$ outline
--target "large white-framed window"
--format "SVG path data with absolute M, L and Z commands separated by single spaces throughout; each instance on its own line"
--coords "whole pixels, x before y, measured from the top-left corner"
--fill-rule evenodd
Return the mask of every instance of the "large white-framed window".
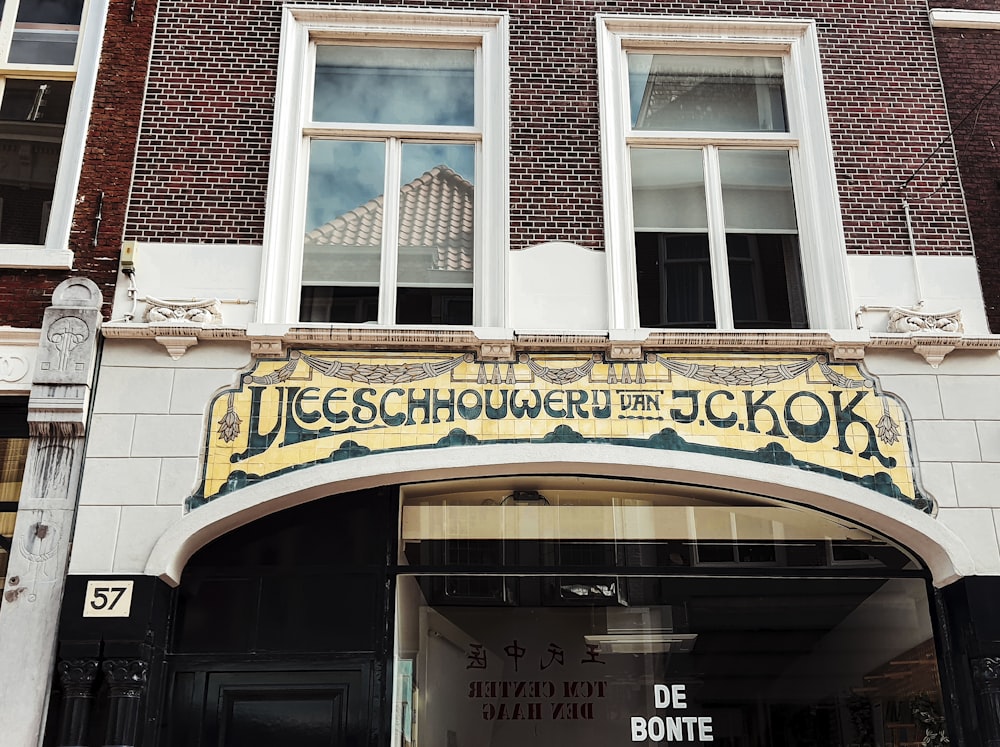
M 263 323 L 310 323 L 503 326 L 506 300 L 508 103 L 507 16 L 501 13 L 422 12 L 288 6 L 284 11 L 259 317 Z
M 766 329 L 851 327 L 843 235 L 815 27 L 811 21 L 618 16 L 597 16 L 611 329 L 668 328 Z
M 108 0 L 1 0 L 0 5 L 0 267 L 71 267 L 73 258 L 68 243 L 100 51 Z

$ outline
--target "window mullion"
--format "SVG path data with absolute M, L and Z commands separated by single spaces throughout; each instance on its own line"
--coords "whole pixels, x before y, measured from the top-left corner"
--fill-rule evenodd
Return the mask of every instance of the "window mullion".
M 399 206 L 402 142 L 396 138 L 391 138 L 386 141 L 385 185 L 383 195 L 383 212 L 381 246 L 379 309 L 379 324 L 394 324 L 396 320 L 396 294 L 398 261 Z
M 732 329 L 734 324 L 728 262 L 720 167 L 719 162 L 719 149 L 712 144 L 704 148 L 706 196 L 708 219 L 709 249 L 712 277 L 716 324 L 719 329 Z
M 9 0 L 4 4 L 2 15 L 0 15 L 0 65 L 6 65 L 8 58 L 11 43 L 19 4 L 18 0 Z

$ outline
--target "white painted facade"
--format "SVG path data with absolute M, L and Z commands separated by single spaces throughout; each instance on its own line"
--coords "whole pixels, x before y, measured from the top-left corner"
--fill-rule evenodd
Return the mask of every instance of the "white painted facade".
M 494 474 L 501 464 L 509 473 L 628 474 L 653 479 L 675 479 L 681 469 L 694 484 L 705 484 L 725 474 L 732 485 L 829 510 L 868 525 L 905 544 L 909 531 L 916 532 L 911 546 L 932 568 L 939 586 L 965 575 L 1000 575 L 1000 500 L 991 488 L 1000 481 L 1000 355 L 1000 337 L 988 335 L 973 257 L 921 257 L 915 266 L 910 257 L 850 257 L 852 304 L 864 329 L 769 334 L 760 353 L 816 347 L 860 359 L 886 390 L 899 396 L 910 414 L 920 480 L 939 507 L 935 517 L 926 517 L 865 490 L 821 485 L 826 479 L 775 466 L 710 463 L 691 471 L 691 455 L 624 453 L 622 447 L 551 445 L 544 447 L 496 446 L 440 450 L 431 454 L 368 457 L 343 465 L 315 467 L 240 492 L 186 514 L 183 503 L 196 486 L 209 404 L 215 392 L 234 385 L 251 363 L 252 353 L 282 340 L 315 345 L 324 329 L 253 324 L 256 253 L 251 247 L 151 245 L 137 246 L 138 297 L 222 299 L 224 325 L 156 325 L 117 321 L 136 314 L 123 277 L 105 343 L 82 484 L 71 574 L 148 573 L 177 584 L 186 556 L 223 531 L 300 500 L 359 487 L 446 475 Z M 552 244 L 510 254 L 511 326 L 466 336 L 467 344 L 499 339 L 527 347 L 532 339 L 558 335 L 563 349 L 575 343 L 582 349 L 619 341 L 655 341 L 656 334 L 608 329 L 605 255 L 568 244 Z M 921 300 L 926 311 L 960 310 L 965 329 L 962 335 L 888 333 L 884 331 L 888 307 L 916 307 Z M 688 350 L 739 345 L 739 333 L 691 335 Z M 539 282 L 559 276 L 565 295 L 556 298 L 540 292 Z M 434 333 L 413 333 L 405 345 L 434 350 Z M 175 360 L 168 354 L 169 340 L 184 337 L 194 344 Z

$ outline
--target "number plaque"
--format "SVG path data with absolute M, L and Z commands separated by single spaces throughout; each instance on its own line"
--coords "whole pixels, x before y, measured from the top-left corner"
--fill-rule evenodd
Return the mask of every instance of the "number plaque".
M 130 613 L 134 581 L 106 580 L 88 581 L 84 603 L 83 617 L 128 617 Z

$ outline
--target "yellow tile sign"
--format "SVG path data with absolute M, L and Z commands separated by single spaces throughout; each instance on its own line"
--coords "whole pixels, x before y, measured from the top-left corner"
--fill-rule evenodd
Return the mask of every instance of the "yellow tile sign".
M 931 512 L 933 505 L 916 487 L 904 411 L 896 400 L 880 391 L 877 381 L 855 364 L 830 363 L 824 355 L 743 356 L 733 355 L 650 354 L 638 362 L 607 361 L 602 354 L 522 354 L 513 362 L 487 362 L 463 353 L 341 353 L 325 351 L 293 351 L 283 360 L 259 360 L 235 388 L 217 395 L 211 406 L 202 486 L 188 501 L 193 507 L 245 485 L 310 465 L 394 451 L 496 443 L 561 443 L 590 442 L 712 454 L 779 465 L 835 476 L 864 486 Z

